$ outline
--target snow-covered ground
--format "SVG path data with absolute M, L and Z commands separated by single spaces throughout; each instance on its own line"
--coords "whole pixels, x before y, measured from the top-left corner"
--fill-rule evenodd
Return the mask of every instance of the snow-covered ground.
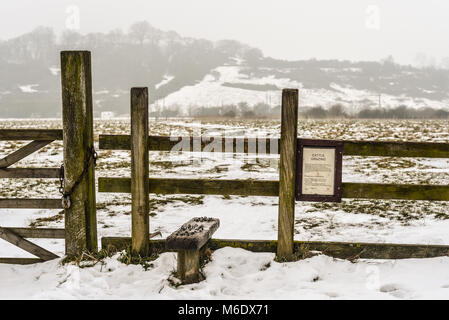
M 265 298 L 269 299 L 336 298 L 449 298 L 449 257 L 390 261 L 380 260 L 359 261 L 355 263 L 319 256 L 292 263 L 278 263 L 273 261 L 274 255 L 269 253 L 253 253 L 240 249 L 224 248 L 214 252 L 210 263 L 204 269 L 206 280 L 198 284 L 177 287 L 172 285 L 176 262 L 174 253 L 165 253 L 153 262 L 153 267 L 146 271 L 140 266 L 127 266 L 117 261 L 117 256 L 106 259 L 103 265 L 80 269 L 73 265 L 61 265 L 59 260 L 28 266 L 0 265 L 0 299 L 19 298 L 93 298 L 102 299 L 115 298 L 206 299 Z M 374 201 L 346 199 L 340 204 L 297 203 L 295 221 L 295 240 L 309 240 L 449 244 L 449 215 L 446 202 L 408 201 Z M 277 239 L 277 198 L 257 197 L 178 195 L 168 196 L 150 195 L 151 209 L 150 232 L 161 231 L 164 238 L 193 216 L 208 216 L 220 218 L 221 224 L 214 238 Z M 154 177 L 187 177 L 225 179 L 267 179 L 274 180 L 278 178 L 278 156 L 262 157 L 238 155 L 150 152 L 150 175 Z M 340 139 L 425 141 L 449 142 L 449 124 L 445 121 L 346 121 L 305 121 L 300 123 L 299 136 L 306 137 Z M 391 158 L 377 158 L 344 157 L 343 178 L 344 182 L 363 182 L 449 184 L 449 159 Z M 279 121 L 221 121 L 201 123 L 193 120 L 150 120 L 150 134 L 182 136 L 200 131 L 209 135 L 225 134 L 229 136 L 279 136 Z M 130 195 L 97 193 L 98 236 L 129 236 L 131 232 L 130 209 Z M 64 227 L 63 217 L 55 210 L 26 210 L 0 209 L 0 226 Z M 0 183 L 0 197 L 59 197 L 57 180 L 29 179 L 2 179 Z M 100 150 L 96 176 L 129 176 L 129 152 Z M 62 160 L 61 143 L 55 142 L 17 164 L 18 167 L 59 167 Z M 0 120 L 0 128 L 59 128 L 61 123 L 56 120 Z M 95 133 L 129 133 L 129 120 L 96 120 Z M 32 257 L 28 254 L 4 241 L 0 241 L 0 257 Z M 64 252 L 64 240 L 36 239 L 34 242 L 62 256 Z M 1 142 L 0 158 L 18 148 L 23 142 Z
M 27 266 L 12 266 L 0 265 L 0 274 L 2 278 L 0 289 L 0 299 L 201 299 L 440 299 L 447 299 L 449 295 L 449 257 L 390 261 L 360 261 L 356 263 L 333 259 L 324 255 L 289 263 L 278 263 L 273 261 L 274 253 L 256 253 L 234 248 L 223 248 L 214 252 L 211 262 L 204 267 L 205 280 L 197 284 L 175 287 L 168 279 L 174 281 L 172 273 L 176 266 L 176 253 L 163 253 L 148 271 L 144 271 L 140 265 L 124 265 L 117 260 L 118 255 L 106 259 L 103 264 L 81 269 L 72 265 L 62 266 L 58 260 Z

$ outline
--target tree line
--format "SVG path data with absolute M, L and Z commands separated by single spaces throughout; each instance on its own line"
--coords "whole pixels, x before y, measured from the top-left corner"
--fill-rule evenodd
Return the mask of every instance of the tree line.
M 321 106 L 309 107 L 299 107 L 299 117 L 303 119 L 449 119 L 449 111 L 430 107 L 422 108 L 414 108 L 403 105 L 395 107 L 387 107 L 383 108 L 375 107 L 365 107 L 357 111 L 350 112 L 341 104 L 334 104 L 329 108 L 325 108 Z M 280 118 L 281 112 L 281 105 L 274 106 L 264 103 L 258 103 L 254 105 L 250 105 L 244 101 L 237 104 L 228 104 L 221 106 L 192 106 L 187 109 L 177 105 L 170 106 L 163 108 L 155 108 L 149 115 L 153 117 L 183 117 L 187 116 L 200 119 L 203 118 L 223 118 L 232 119 L 236 118 L 243 119 L 276 119 Z

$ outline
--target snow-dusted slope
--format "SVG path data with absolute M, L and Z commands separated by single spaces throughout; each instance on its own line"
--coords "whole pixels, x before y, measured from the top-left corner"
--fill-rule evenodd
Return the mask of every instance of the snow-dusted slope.
M 240 65 L 226 65 L 214 69 L 197 84 L 184 87 L 166 97 L 164 102 L 165 106 L 175 105 L 182 106 L 186 114 L 189 108 L 201 106 L 220 106 L 228 104 L 236 104 L 243 102 L 253 105 L 260 103 L 265 103 L 275 106 L 280 104 L 282 88 L 299 88 L 299 106 L 321 106 L 327 108 L 338 103 L 344 105 L 348 111 L 355 112 L 365 107 L 391 107 L 403 105 L 413 108 L 431 107 L 438 109 L 449 109 L 449 99 L 440 101 L 423 98 L 414 98 L 403 95 L 397 96 L 379 93 L 367 90 L 359 90 L 347 85 L 332 83 L 329 89 L 305 89 L 303 83 L 287 78 L 280 78 L 273 75 L 260 77 L 254 76 L 250 77 L 245 73 L 241 73 L 248 67 Z M 271 88 L 268 90 L 258 90 L 257 86 Z M 253 85 L 256 89 L 251 89 L 246 85 Z M 265 71 L 270 69 L 265 67 Z

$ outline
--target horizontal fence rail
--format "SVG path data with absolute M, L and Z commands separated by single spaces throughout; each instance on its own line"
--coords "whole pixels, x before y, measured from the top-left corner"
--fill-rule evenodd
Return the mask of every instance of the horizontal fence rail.
M 7 264 L 12 264 L 25 265 L 38 263 L 43 262 L 45 262 L 45 260 L 37 258 L 6 258 L 0 257 L 0 263 Z
M 3 229 L 9 230 L 13 232 L 21 237 L 26 238 L 33 238 L 38 239 L 36 238 L 53 239 L 65 239 L 65 229 L 53 228 L 18 228 L 4 227 Z
M 63 209 L 61 199 L 39 199 L 28 198 L 24 199 L 16 198 L 11 199 L 5 198 L 0 198 L 0 208 L 7 208 L 30 209 Z
M 270 180 L 221 180 L 199 179 L 180 179 L 158 178 L 149 178 L 150 193 L 163 194 L 190 194 L 223 195 L 258 196 L 270 196 L 277 197 L 279 194 L 279 182 Z M 439 185 L 399 185 L 368 183 L 342 183 L 343 189 L 342 198 L 376 199 L 411 200 L 422 200 L 449 201 L 449 186 Z M 98 192 L 125 193 L 131 193 L 131 178 L 114 178 L 100 177 L 98 180 Z
M 279 139 L 275 138 L 233 138 L 211 137 L 179 137 L 174 138 L 166 136 L 148 136 L 148 146 L 150 151 L 167 151 L 206 152 L 211 151 L 218 152 L 241 153 L 264 153 L 279 154 Z M 347 156 L 370 156 L 403 157 L 444 158 L 449 158 L 449 143 L 417 142 L 372 141 L 343 141 L 343 153 Z M 99 135 L 99 148 L 105 150 L 131 150 L 131 135 Z
M 273 139 L 251 138 L 237 138 L 205 137 L 182 137 L 154 136 L 148 136 L 148 143 L 149 151 L 175 151 L 198 152 L 209 152 L 250 153 L 266 153 L 279 154 L 278 147 L 279 143 L 278 139 Z M 106 150 L 131 150 L 131 135 L 99 135 L 99 148 Z
M 0 129 L 0 141 L 25 140 L 62 140 L 63 138 L 62 129 Z
M 60 177 L 60 168 L 11 168 L 1 169 L 0 167 L 0 178 L 33 178 L 54 179 Z
M 278 181 L 244 180 L 219 180 L 197 179 L 178 179 L 156 178 L 149 178 L 150 189 L 150 193 L 163 194 L 196 194 L 219 195 L 234 195 L 257 196 L 278 196 L 279 185 Z M 100 177 L 98 180 L 98 192 L 104 192 L 131 193 L 131 178 L 106 178 Z
M 396 244 L 384 243 L 367 243 L 345 242 L 299 241 L 294 241 L 295 252 L 319 251 L 324 254 L 335 258 L 346 259 L 395 259 L 426 258 L 444 256 L 449 256 L 449 246 L 445 245 Z M 211 249 L 216 250 L 225 247 L 242 248 L 254 252 L 276 252 L 278 241 L 274 240 L 252 240 L 230 239 L 212 239 L 205 245 Z M 131 244 L 131 237 L 102 237 L 102 248 L 111 251 L 117 251 L 126 250 Z M 166 251 L 165 240 L 150 240 L 153 250 L 160 252 Z

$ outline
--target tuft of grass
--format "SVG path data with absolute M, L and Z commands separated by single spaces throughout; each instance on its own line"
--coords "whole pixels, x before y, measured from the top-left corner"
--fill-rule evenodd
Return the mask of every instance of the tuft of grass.
M 56 215 L 48 217 L 40 218 L 35 219 L 34 221 L 29 224 L 29 227 L 33 228 L 45 226 L 50 222 L 59 222 L 63 220 L 64 218 L 64 210 L 60 210 Z
M 271 262 L 269 262 L 265 264 L 258 270 L 262 271 L 265 271 L 269 268 L 271 267 Z
M 169 284 L 169 286 L 176 289 L 182 285 L 182 281 L 181 280 L 177 278 L 177 271 L 174 269 L 173 269 L 170 274 L 170 275 L 167 280 L 167 281 Z
M 285 257 L 275 257 L 274 261 L 281 263 L 288 262 L 293 262 L 310 258 L 319 254 L 315 252 L 311 251 L 308 244 L 301 244 L 289 259 Z
M 87 250 L 83 251 L 80 255 L 76 256 L 67 256 L 61 261 L 62 265 L 70 263 L 74 263 L 76 265 L 80 268 L 93 267 L 99 263 L 104 266 L 104 259 L 113 255 L 114 254 L 106 249 L 103 249 L 98 252 L 91 252 Z
M 141 265 L 146 272 L 150 269 L 154 267 L 152 261 L 156 260 L 159 256 L 159 252 L 155 251 L 151 252 L 149 256 L 143 257 L 139 255 L 133 254 L 130 245 L 126 250 L 121 252 L 118 261 L 127 265 L 132 264 L 137 265 Z

